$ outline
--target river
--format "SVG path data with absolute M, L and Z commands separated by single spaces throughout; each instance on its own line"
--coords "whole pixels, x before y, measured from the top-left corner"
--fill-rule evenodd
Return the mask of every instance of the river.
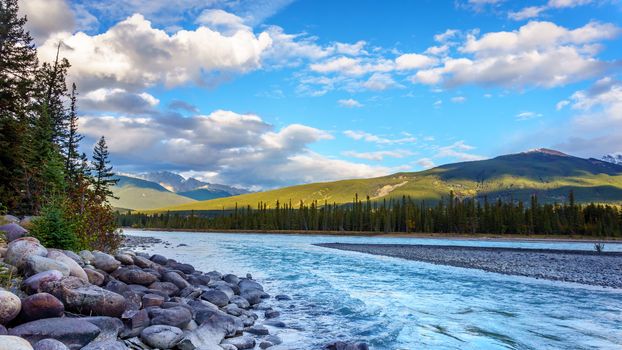
M 271 329 L 285 341 L 275 349 L 321 349 L 326 343 L 336 340 L 358 340 L 367 342 L 372 349 L 382 350 L 413 349 L 622 349 L 622 290 L 610 289 L 491 273 L 478 270 L 452 267 L 318 247 L 311 244 L 325 242 L 469 245 L 558 249 L 594 249 L 592 244 L 568 242 L 527 242 L 398 238 L 351 237 L 300 235 L 193 233 L 126 230 L 125 234 L 161 238 L 172 245 L 157 244 L 147 251 L 192 264 L 198 269 L 206 272 L 212 270 L 244 276 L 248 273 L 261 282 L 270 295 L 286 294 L 292 297 L 291 301 L 268 301 L 283 314 L 280 319 L 287 324 L 287 329 Z M 622 251 L 622 244 L 606 244 L 606 250 Z

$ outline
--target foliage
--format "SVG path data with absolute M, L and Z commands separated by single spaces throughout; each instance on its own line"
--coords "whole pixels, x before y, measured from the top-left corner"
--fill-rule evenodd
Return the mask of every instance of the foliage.
M 107 198 L 114 197 L 111 188 L 119 181 L 114 176 L 111 165 L 109 166 L 110 161 L 109 158 L 109 154 L 104 135 L 103 137 L 102 135 L 94 149 L 92 165 L 94 181 L 93 180 L 94 191 L 96 195 L 105 200 Z
M 602 242 L 598 242 L 594 244 L 594 248 L 596 252 L 601 253 L 603 252 L 605 248 L 605 244 Z
M 77 248 L 78 241 L 74 230 L 74 226 L 66 216 L 66 205 L 57 198 L 44 206 L 41 211 L 41 217 L 34 220 L 30 231 L 30 234 L 38 239 L 45 247 L 69 250 L 73 250 Z
M 154 228 L 209 229 L 256 230 L 347 231 L 384 232 L 459 233 L 466 234 L 482 233 L 503 234 L 585 235 L 600 236 L 622 236 L 622 210 L 615 206 L 591 204 L 583 206 L 573 202 L 562 204 L 540 204 L 536 195 L 532 197 L 529 206 L 520 201 L 496 201 L 491 203 L 485 198 L 481 201 L 471 198 L 459 198 L 452 193 L 448 197 L 432 205 L 405 196 L 398 200 L 385 200 L 380 203 L 371 201 L 369 197 L 365 200 L 359 200 L 357 195 L 353 202 L 347 205 L 327 204 L 320 205 L 315 201 L 308 205 L 301 202 L 297 207 L 290 202 L 283 204 L 277 201 L 273 209 L 269 209 L 266 203 L 259 203 L 257 208 L 245 207 L 236 207 L 232 210 L 212 211 L 205 215 L 192 211 L 188 213 L 138 214 L 120 214 L 118 223 L 123 226 Z

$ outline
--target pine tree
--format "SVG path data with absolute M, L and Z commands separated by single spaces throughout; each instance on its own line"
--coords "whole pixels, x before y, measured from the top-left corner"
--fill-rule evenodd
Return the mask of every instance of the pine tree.
M 68 131 L 66 141 L 64 147 L 65 155 L 64 153 L 65 161 L 65 171 L 70 183 L 75 183 L 81 171 L 80 167 L 82 166 L 83 160 L 79 152 L 79 144 L 83 137 L 78 132 L 77 100 L 76 84 L 73 83 L 70 98 L 70 106 L 68 116 Z
M 28 129 L 31 124 L 32 103 L 35 90 L 34 77 L 38 66 L 35 47 L 29 34 L 23 29 L 27 18 L 18 16 L 18 9 L 17 0 L 0 0 L 0 206 L 4 205 L 13 212 L 23 212 L 20 195 L 25 194 L 25 183 L 26 165 L 24 161 L 24 154 L 29 144 L 28 140 L 29 136 Z
M 110 162 L 108 149 L 104 135 L 99 140 L 94 149 L 92 165 L 92 170 L 94 171 L 93 178 L 93 183 L 95 195 L 101 199 L 101 201 L 106 202 L 108 198 L 115 198 L 110 188 L 116 184 L 119 180 L 114 178 L 114 174 L 112 171 L 112 166 L 109 166 Z

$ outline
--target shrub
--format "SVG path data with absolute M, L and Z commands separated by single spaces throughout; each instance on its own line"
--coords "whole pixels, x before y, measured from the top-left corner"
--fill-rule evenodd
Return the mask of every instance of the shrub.
M 77 238 L 72 224 L 67 219 L 65 213 L 65 207 L 61 201 L 52 201 L 43 207 L 41 211 L 41 216 L 33 221 L 30 234 L 38 239 L 44 247 L 68 250 L 73 250 L 77 248 Z

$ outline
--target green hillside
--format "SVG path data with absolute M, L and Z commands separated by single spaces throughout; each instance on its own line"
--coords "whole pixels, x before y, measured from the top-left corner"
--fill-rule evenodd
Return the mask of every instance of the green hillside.
M 110 201 L 113 207 L 118 208 L 140 210 L 146 210 L 170 206 L 181 205 L 195 202 L 195 200 L 169 191 L 159 184 L 149 181 L 126 176 L 118 176 L 119 182 L 113 188 L 114 195 L 120 199 L 110 199 Z
M 570 156 L 554 151 L 544 149 L 483 160 L 450 164 L 419 172 L 401 173 L 377 178 L 348 180 L 300 185 L 263 192 L 252 193 L 237 196 L 170 206 L 158 209 L 158 211 L 169 210 L 175 211 L 188 210 L 217 210 L 249 205 L 256 207 L 258 202 L 264 202 L 273 207 L 276 201 L 298 203 L 302 200 L 307 203 L 314 200 L 319 202 L 340 203 L 349 203 L 357 193 L 361 199 L 368 196 L 374 200 L 382 200 L 388 198 L 400 198 L 405 195 L 421 200 L 436 201 L 453 190 L 459 196 L 495 198 L 528 200 L 532 194 L 537 194 L 541 202 L 563 202 L 570 190 L 574 191 L 578 202 L 605 202 L 622 203 L 622 166 L 593 159 L 586 159 Z

